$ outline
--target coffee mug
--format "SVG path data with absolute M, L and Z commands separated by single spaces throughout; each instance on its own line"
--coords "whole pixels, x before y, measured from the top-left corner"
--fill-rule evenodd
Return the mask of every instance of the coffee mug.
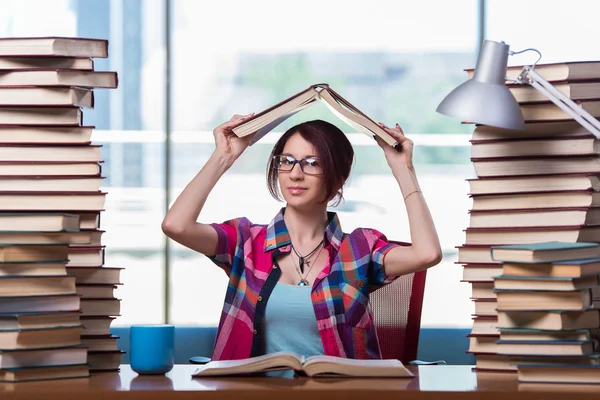
M 130 363 L 131 369 L 139 374 L 150 375 L 164 374 L 170 371 L 174 365 L 175 329 L 174 325 L 132 325 L 130 328 Z

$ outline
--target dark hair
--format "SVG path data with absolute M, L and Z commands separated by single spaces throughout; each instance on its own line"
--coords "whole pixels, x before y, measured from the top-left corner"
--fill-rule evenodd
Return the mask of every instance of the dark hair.
M 323 201 L 325 202 L 337 197 L 333 205 L 337 206 L 343 198 L 343 185 L 349 177 L 354 157 L 354 153 L 351 143 L 343 132 L 333 124 L 322 120 L 312 120 L 294 126 L 287 130 L 276 143 L 271 153 L 267 167 L 267 183 L 269 191 L 276 200 L 282 200 L 278 185 L 278 172 L 275 167 L 273 157 L 282 154 L 285 144 L 293 134 L 298 133 L 315 147 L 323 170 L 323 177 L 326 188 L 326 195 Z

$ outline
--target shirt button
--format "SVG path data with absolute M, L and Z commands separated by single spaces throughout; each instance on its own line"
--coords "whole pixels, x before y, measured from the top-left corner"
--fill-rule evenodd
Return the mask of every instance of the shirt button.
M 256 329 L 254 329 L 253 332 L 255 335 L 258 333 Z
M 277 266 L 275 265 L 274 264 L 273 269 L 277 269 Z
M 259 302 L 262 301 L 263 297 L 262 299 L 262 296 L 258 296 L 258 300 Z

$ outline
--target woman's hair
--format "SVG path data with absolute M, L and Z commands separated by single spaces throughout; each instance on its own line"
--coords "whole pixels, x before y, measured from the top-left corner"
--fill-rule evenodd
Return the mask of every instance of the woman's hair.
M 343 185 L 349 177 L 354 157 L 354 153 L 351 143 L 343 132 L 333 124 L 322 120 L 312 120 L 297 125 L 287 130 L 276 143 L 271 153 L 267 167 L 267 183 L 269 191 L 274 198 L 281 201 L 281 195 L 278 185 L 278 174 L 273 157 L 282 154 L 285 144 L 293 134 L 298 133 L 315 147 L 323 173 L 323 180 L 325 184 L 326 194 L 324 202 L 337 198 L 333 205 L 337 206 L 343 198 Z

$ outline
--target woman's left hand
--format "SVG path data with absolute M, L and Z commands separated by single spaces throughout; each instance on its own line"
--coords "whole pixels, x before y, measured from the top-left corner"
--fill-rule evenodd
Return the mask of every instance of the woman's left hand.
M 395 139 L 398 141 L 399 150 L 389 145 L 382 139 L 376 136 L 376 140 L 378 144 L 383 150 L 387 161 L 390 167 L 399 166 L 399 164 L 403 164 L 413 169 L 413 141 L 405 137 L 403 130 L 397 123 L 395 129 L 390 128 L 383 124 L 379 123 L 380 126 Z

